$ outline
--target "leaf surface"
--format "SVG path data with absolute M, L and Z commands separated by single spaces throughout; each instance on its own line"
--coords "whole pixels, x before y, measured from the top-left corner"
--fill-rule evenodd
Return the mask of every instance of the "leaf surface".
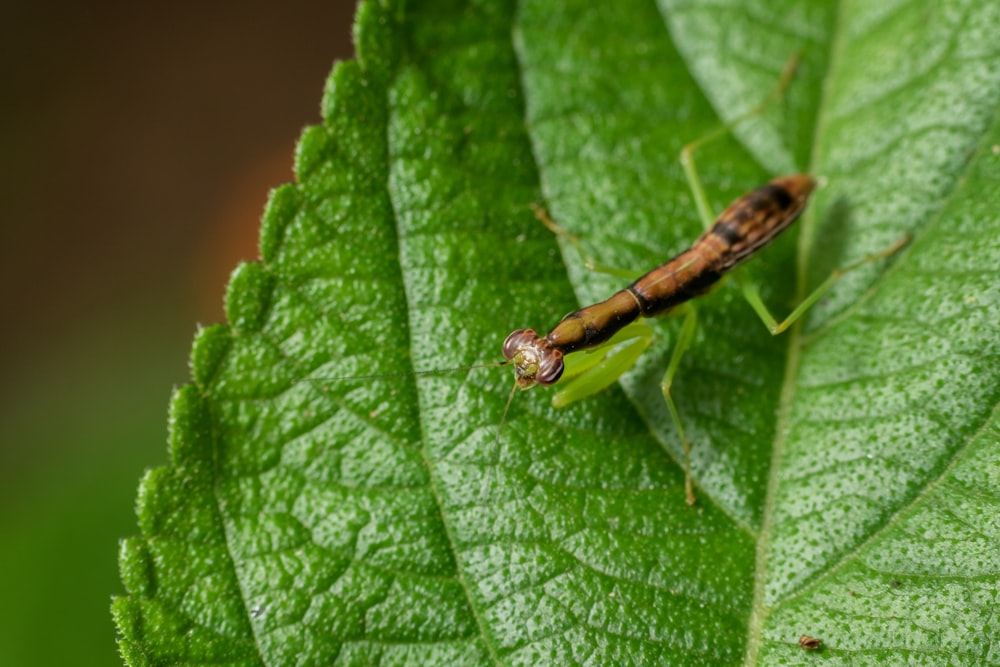
M 801 635 L 818 637 L 833 664 L 986 664 L 997 662 L 1000 507 L 1000 242 L 1000 48 L 1000 13 L 990 2 L 680 2 L 537 2 L 364 3 L 358 9 L 356 61 L 338 64 L 328 82 L 321 125 L 305 130 L 297 151 L 297 183 L 274 190 L 263 219 L 260 262 L 238 267 L 227 292 L 227 324 L 201 330 L 192 353 L 194 382 L 178 391 L 171 406 L 171 466 L 148 473 L 138 495 L 140 534 L 122 543 L 121 567 L 128 594 L 113 603 L 124 655 L 131 665 L 510 664 L 799 664 L 817 657 L 797 644 Z M 496 368 L 413 375 L 415 371 L 495 361 L 508 330 L 553 325 L 562 315 L 622 287 L 620 280 L 586 271 L 577 251 L 535 221 L 529 205 L 539 201 L 603 263 L 642 272 L 684 248 L 701 230 L 677 156 L 682 147 L 763 101 L 793 53 L 800 60 L 792 83 L 780 98 L 696 155 L 714 209 L 780 172 L 808 171 L 827 180 L 800 224 L 742 270 L 761 285 L 766 302 L 782 313 L 833 269 L 913 235 L 905 250 L 850 274 L 789 334 L 772 339 L 735 289 L 724 287 L 699 302 L 699 332 L 673 383 L 689 439 L 699 505 L 684 505 L 682 454 L 658 388 L 679 323 L 659 320 L 653 348 L 618 387 L 562 410 L 552 409 L 544 389 L 517 395 L 499 442 L 496 433 L 509 392 L 510 372 Z

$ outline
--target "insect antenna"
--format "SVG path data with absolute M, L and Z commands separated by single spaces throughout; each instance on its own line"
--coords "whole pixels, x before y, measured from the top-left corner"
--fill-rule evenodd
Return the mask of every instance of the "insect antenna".
M 511 364 L 509 360 L 480 364 L 432 369 L 425 369 L 403 372 L 393 373 L 358 375 L 332 376 L 309 377 L 301 378 L 295 382 L 305 382 L 320 383 L 353 380 L 373 380 L 391 378 L 445 374 L 455 372 L 477 369 L 501 367 Z
M 516 380 L 513 384 L 504 408 L 500 422 L 497 429 L 496 443 L 499 447 L 502 431 L 515 394 L 518 388 Z M 505 364 L 496 364 L 500 366 Z

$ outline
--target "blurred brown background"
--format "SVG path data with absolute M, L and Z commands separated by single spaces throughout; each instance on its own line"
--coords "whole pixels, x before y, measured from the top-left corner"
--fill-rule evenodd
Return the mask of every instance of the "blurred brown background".
M 258 221 L 269 189 L 290 179 L 294 144 L 303 126 L 316 123 L 324 82 L 334 60 L 352 57 L 350 34 L 354 2 L 340 0 L 322 5 L 294 0 L 281 3 L 193 4 L 5 2 L 0 20 L 0 197 L 3 249 L 0 284 L 4 316 L 0 330 L 0 631 L 0 665 L 119 665 L 109 611 L 110 596 L 124 592 L 117 575 L 117 540 L 137 531 L 133 509 L 137 484 L 145 468 L 166 463 L 166 413 L 171 389 L 188 380 L 187 357 L 197 324 L 221 321 L 225 281 L 238 260 L 255 258 Z

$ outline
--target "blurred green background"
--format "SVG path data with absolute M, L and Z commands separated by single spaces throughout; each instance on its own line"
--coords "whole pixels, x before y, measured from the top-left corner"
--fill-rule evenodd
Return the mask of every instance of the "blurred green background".
M 258 220 L 269 189 L 290 179 L 294 143 L 303 125 L 316 123 L 324 80 L 334 60 L 351 57 L 350 29 L 355 3 L 341 0 L 322 5 L 296 0 L 279 4 L 255 2 L 224 4 L 103 2 L 95 4 L 5 2 L 0 27 L 0 81 L 3 93 L 0 157 L 3 245 L 0 279 L 4 316 L 0 337 L 0 665 L 119 665 L 109 606 L 112 595 L 124 593 L 117 571 L 118 540 L 137 531 L 133 509 L 137 485 L 144 469 L 166 463 L 166 413 L 172 388 L 188 381 L 187 358 L 196 324 L 222 320 L 222 293 L 229 272 L 240 259 L 255 259 Z

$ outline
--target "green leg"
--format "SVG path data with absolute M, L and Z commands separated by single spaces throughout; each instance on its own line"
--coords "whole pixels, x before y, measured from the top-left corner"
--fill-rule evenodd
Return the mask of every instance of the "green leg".
M 573 234 L 554 221 L 543 207 L 533 203 L 532 208 L 537 219 L 555 234 L 564 238 L 571 243 L 588 270 L 624 278 L 631 280 L 636 278 L 642 273 L 620 269 L 599 263 L 589 256 L 585 254 L 582 248 L 579 237 Z
M 689 505 L 693 505 L 696 501 L 694 493 L 691 472 L 690 458 L 691 446 L 685 434 L 678 410 L 671 394 L 672 383 L 680 364 L 681 359 L 693 340 L 697 322 L 696 310 L 692 304 L 688 303 L 678 307 L 677 313 L 684 316 L 680 334 L 672 352 L 669 364 L 661 382 L 662 392 L 679 437 L 683 449 L 685 477 L 685 488 L 686 500 Z
M 700 216 L 706 229 L 711 226 L 715 220 L 715 216 L 710 207 L 694 161 L 694 153 L 698 148 L 727 134 L 738 124 L 745 120 L 761 113 L 767 106 L 782 96 L 790 81 L 798 64 L 798 54 L 793 54 L 787 62 L 778 83 L 768 96 L 756 106 L 706 135 L 684 146 L 680 155 L 680 159 Z
M 653 339 L 653 330 L 647 322 L 637 321 L 624 328 L 605 343 L 591 350 L 579 351 L 568 355 L 565 359 L 566 366 L 562 377 L 557 385 L 560 390 L 551 397 L 553 406 L 559 408 L 597 393 L 613 383 L 626 371 L 634 365 L 639 356 L 649 347 Z
M 797 307 L 782 321 L 778 322 L 763 302 L 755 284 L 740 280 L 740 286 L 744 296 L 772 335 L 780 334 L 792 325 L 844 275 L 850 271 L 878 259 L 887 257 L 893 254 L 909 242 L 910 237 L 906 236 L 887 248 L 877 253 L 865 257 L 843 268 L 834 270 L 828 278 L 799 303 Z
M 793 54 L 786 64 L 778 83 L 768 96 L 753 108 L 710 133 L 684 146 L 679 156 L 702 222 L 707 229 L 712 225 L 716 217 L 710 206 L 694 160 L 694 152 L 703 145 L 726 135 L 737 124 L 760 113 L 767 105 L 780 98 L 792 78 L 798 62 L 798 54 Z M 675 312 L 684 316 L 680 334 L 661 384 L 663 395 L 683 448 L 684 458 L 686 502 L 692 506 L 695 502 L 690 461 L 691 446 L 685 434 L 676 404 L 671 394 L 672 383 L 684 354 L 693 340 L 697 322 L 696 310 L 690 301 Z M 763 307 L 758 295 L 757 302 Z
M 627 370 L 633 366 L 638 358 L 651 345 L 653 338 L 653 330 L 647 323 L 640 321 L 631 324 L 602 345 L 592 350 L 576 352 L 566 357 L 566 369 L 562 378 L 557 385 L 560 389 L 552 398 L 553 406 L 559 408 L 580 400 L 602 390 L 614 382 Z M 661 382 L 661 389 L 682 446 L 684 460 L 686 501 L 690 504 L 695 503 L 690 463 L 691 446 L 685 434 L 678 410 L 671 394 L 671 386 L 683 356 L 693 340 L 697 323 L 696 310 L 692 304 L 687 303 L 678 307 L 673 313 L 684 317 L 680 332 L 665 373 Z

